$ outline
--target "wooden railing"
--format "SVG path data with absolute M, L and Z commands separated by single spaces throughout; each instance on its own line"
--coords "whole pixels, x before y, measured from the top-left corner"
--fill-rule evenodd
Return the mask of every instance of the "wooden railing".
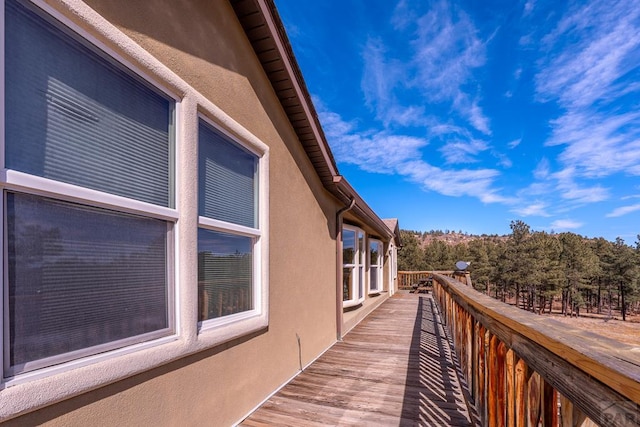
M 471 283 L 469 273 L 462 271 L 451 271 L 398 271 L 398 289 L 403 290 L 409 290 L 414 289 L 416 284 L 431 279 L 435 273 L 436 274 L 454 278 L 460 282 L 465 283 L 471 287 Z
M 427 280 L 433 276 L 433 271 L 398 271 L 398 289 L 403 290 L 408 290 L 413 289 L 414 285 L 419 283 L 420 281 Z
M 581 427 L 597 425 L 623 427 L 640 426 L 640 347 L 634 347 L 521 310 L 491 298 L 444 275 L 434 274 L 434 296 L 455 348 L 462 375 L 466 380 L 472 402 L 475 406 L 483 426 L 544 426 Z

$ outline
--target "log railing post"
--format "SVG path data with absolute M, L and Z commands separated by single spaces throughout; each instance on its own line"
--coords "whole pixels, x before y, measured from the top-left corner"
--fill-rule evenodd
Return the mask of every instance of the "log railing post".
M 515 369 L 515 426 L 526 426 L 527 410 L 527 390 L 528 368 L 524 360 L 520 359 L 516 362 Z
M 496 404 L 497 426 L 504 426 L 506 423 L 505 416 L 506 418 L 506 358 L 507 348 L 503 342 L 498 341 L 496 352 L 496 363 L 497 367 L 496 376 Z
M 538 427 L 541 416 L 540 406 L 541 408 L 541 380 L 540 376 L 537 372 L 533 372 L 528 380 L 527 391 L 527 427 Z
M 493 426 L 498 426 L 497 407 L 498 387 L 497 383 L 498 377 L 498 370 L 497 351 L 498 341 L 497 337 L 491 335 L 489 339 L 488 364 L 487 374 L 488 378 L 488 425 Z
M 516 357 L 514 351 L 511 349 L 507 349 L 505 357 L 505 383 L 506 417 L 506 427 L 516 427 L 515 414 L 516 403 L 515 392 L 515 383 Z
M 547 382 L 543 380 L 542 395 L 542 407 L 543 427 L 558 427 L 558 398 L 556 390 Z

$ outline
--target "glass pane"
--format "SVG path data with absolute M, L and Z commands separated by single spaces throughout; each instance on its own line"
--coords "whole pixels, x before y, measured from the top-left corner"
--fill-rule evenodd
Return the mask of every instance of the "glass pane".
M 10 365 L 14 366 L 41 359 L 120 340 L 168 328 L 167 225 L 165 221 L 140 217 L 21 193 L 6 194 L 10 355 Z
M 371 266 L 376 265 L 378 264 L 379 252 L 379 243 L 377 242 L 371 242 L 370 245 L 370 264 Z
M 359 289 L 358 295 L 359 299 L 362 299 L 364 295 L 364 267 L 362 266 L 360 267 L 359 268 L 359 273 L 358 277 Z
M 364 239 L 364 235 L 361 231 L 358 234 L 358 246 L 359 262 L 364 265 L 365 261 L 366 245 L 365 247 Z
M 353 294 L 352 289 L 353 274 L 354 268 L 343 268 L 343 301 L 347 301 L 353 299 L 352 294 Z
M 372 265 L 370 271 L 370 289 L 373 291 L 378 290 L 378 267 Z
M 220 317 L 253 309 L 253 238 L 235 235 L 211 230 L 198 229 L 198 269 L 199 321 Z
M 207 125 L 201 122 L 199 128 L 199 192 L 198 197 L 199 215 L 254 228 L 258 228 L 257 213 L 257 157 L 239 146 Z
M 170 128 L 173 117 L 173 103 L 109 60 L 44 20 L 13 0 L 7 0 L 6 5 L 6 49 L 5 84 L 6 166 L 10 169 L 164 206 L 171 206 L 172 168 Z
M 343 264 L 355 264 L 355 248 L 356 240 L 355 238 L 356 234 L 354 231 L 347 229 L 343 229 L 342 237 L 343 243 Z

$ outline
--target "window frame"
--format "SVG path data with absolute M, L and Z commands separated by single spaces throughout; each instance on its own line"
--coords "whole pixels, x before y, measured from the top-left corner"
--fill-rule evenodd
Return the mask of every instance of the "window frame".
M 180 216 L 177 205 L 179 199 L 177 181 L 179 120 L 181 115 L 180 99 L 164 86 L 70 21 L 50 6 L 38 1 L 31 1 L 26 5 L 51 25 L 82 44 L 95 55 L 110 63 L 123 73 L 145 85 L 170 103 L 170 117 L 168 130 L 169 142 L 168 150 L 169 160 L 168 206 L 163 206 L 93 189 L 79 185 L 67 183 L 6 168 L 5 148 L 7 144 L 5 127 L 6 108 L 4 95 L 0 103 L 0 209 L 2 213 L 2 225 L 0 232 L 2 260 L 0 264 L 3 290 L 0 294 L 0 330 L 2 335 L 0 357 L 1 374 L 0 383 L 8 385 L 20 384 L 84 366 L 119 355 L 124 355 L 176 340 L 178 314 L 176 308 L 178 246 L 177 241 L 177 222 Z M 9 366 L 8 357 L 10 349 L 9 335 L 8 258 L 6 196 L 8 192 L 27 194 L 42 197 L 164 221 L 167 225 L 166 244 L 166 304 L 167 328 L 65 353 L 26 363 L 34 368 L 25 371 Z M 5 61 L 5 1 L 0 1 L 2 29 L 0 33 L 0 85 L 6 86 Z M 58 364 L 44 363 L 53 358 Z
M 196 322 L 199 332 L 217 331 L 223 326 L 233 324 L 246 324 L 246 334 L 253 330 L 249 322 L 253 319 L 257 319 L 260 325 L 267 326 L 268 304 L 268 281 L 265 276 L 264 267 L 266 262 L 263 248 L 265 243 L 263 237 L 268 219 L 267 196 L 267 153 L 264 147 L 256 145 L 237 137 L 219 125 L 205 114 L 198 114 L 198 129 L 201 124 L 210 128 L 241 148 L 256 156 L 257 168 L 255 177 L 257 188 L 255 199 L 256 218 L 257 226 L 251 227 L 198 215 L 198 228 L 240 236 L 252 238 L 252 293 L 253 309 Z M 198 148 L 198 161 L 200 160 Z
M 365 299 L 364 283 L 365 279 L 366 257 L 365 251 L 361 248 L 360 239 L 362 238 L 363 245 L 366 247 L 367 234 L 361 228 L 352 225 L 344 224 L 343 226 L 343 230 L 348 230 L 355 233 L 355 242 L 354 263 L 345 263 L 343 258 L 343 269 L 348 268 L 352 269 L 350 288 L 351 292 L 352 298 L 348 300 L 343 300 L 343 308 L 353 307 L 362 304 Z M 344 239 L 343 237 L 342 246 L 344 251 Z
M 376 295 L 381 293 L 384 288 L 383 278 L 384 260 L 384 244 L 380 239 L 369 238 L 368 243 L 367 260 L 369 268 L 368 271 L 368 291 L 369 295 Z M 373 244 L 378 244 L 378 261 L 375 266 L 376 270 L 374 274 L 374 265 L 371 260 L 371 250 Z M 371 287 L 372 282 L 371 278 L 375 273 L 377 281 L 377 286 L 375 290 Z

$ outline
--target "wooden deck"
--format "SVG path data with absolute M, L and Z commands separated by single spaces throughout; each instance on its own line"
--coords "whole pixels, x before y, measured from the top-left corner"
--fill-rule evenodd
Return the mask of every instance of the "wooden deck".
M 470 414 L 466 401 L 467 391 L 461 385 L 451 350 L 438 316 L 431 295 L 396 294 L 371 314 L 344 338 L 269 400 L 240 425 L 247 426 L 375 426 L 471 426 L 476 425 L 476 416 Z

